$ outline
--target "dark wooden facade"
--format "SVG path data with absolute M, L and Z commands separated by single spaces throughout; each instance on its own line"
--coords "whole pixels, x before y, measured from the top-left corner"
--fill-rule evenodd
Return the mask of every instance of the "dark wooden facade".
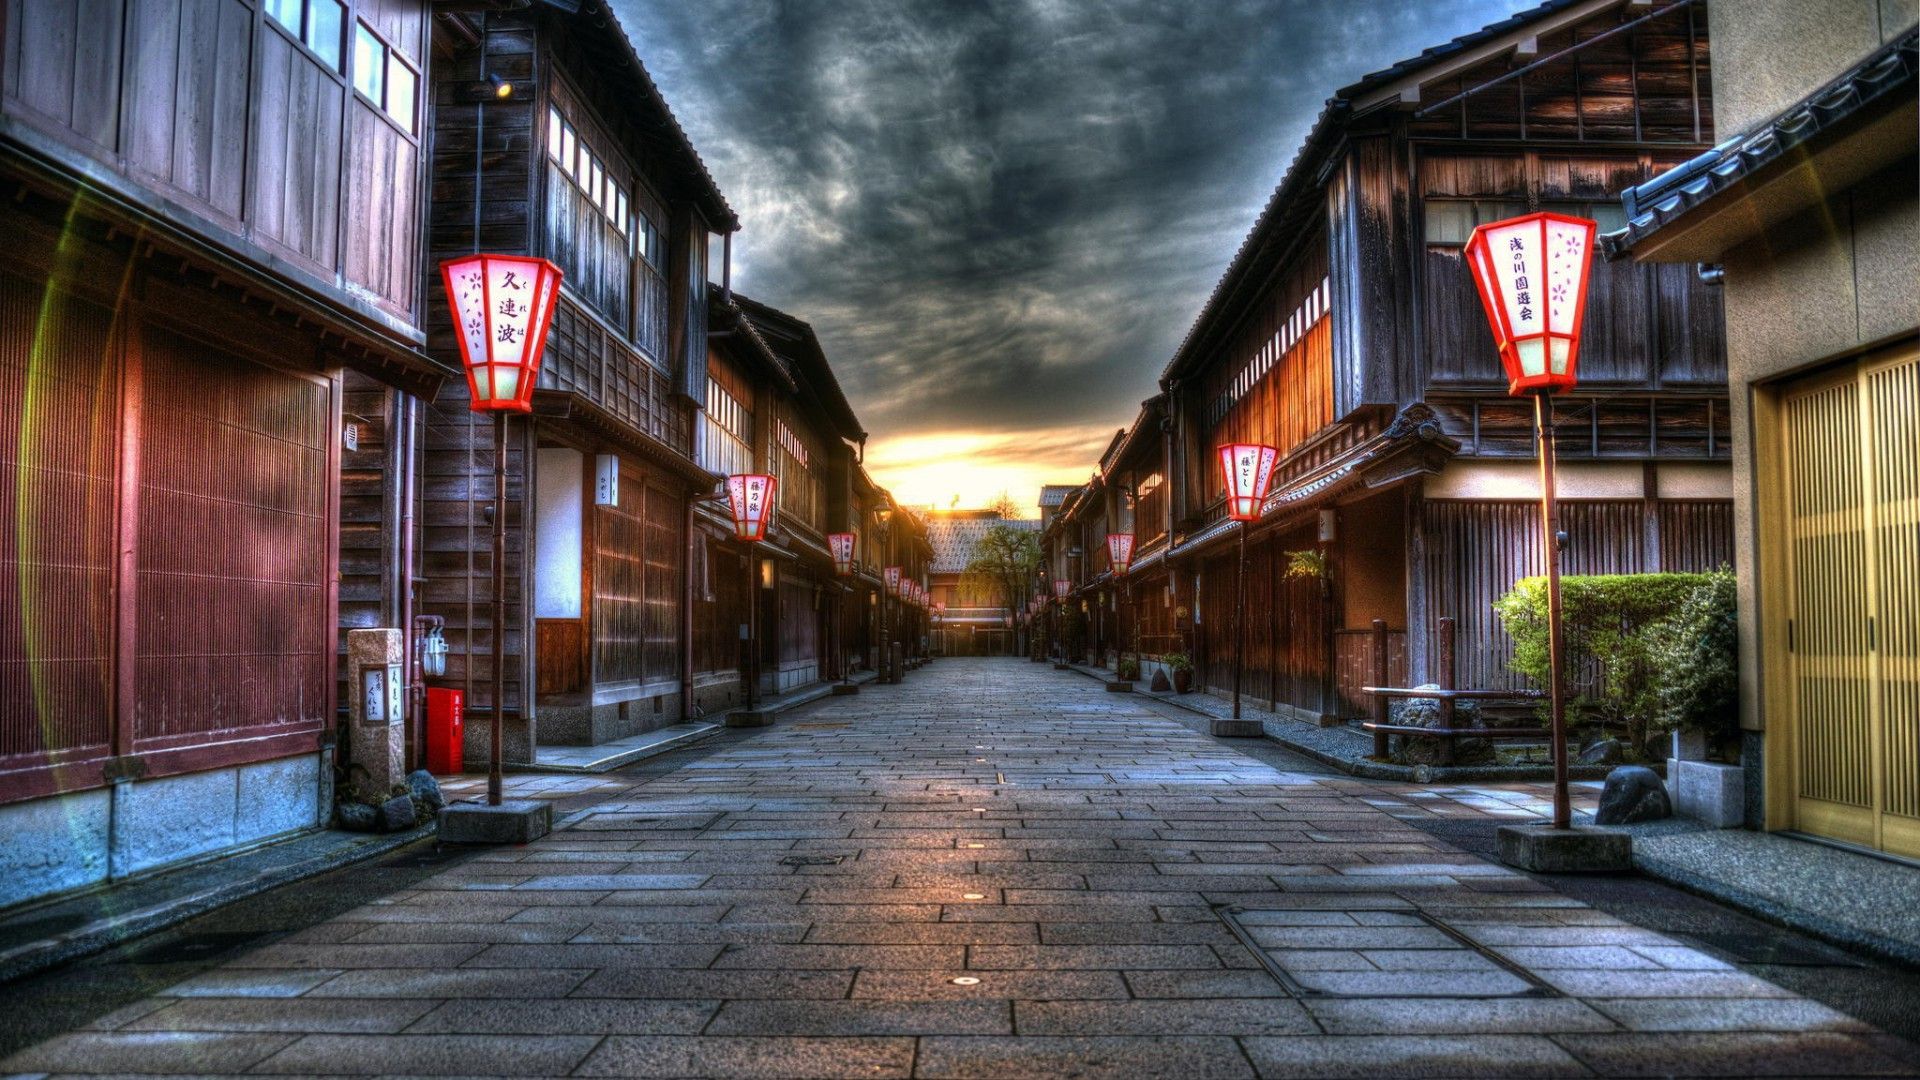
M 733 537 L 724 504 L 703 504 L 696 514 L 707 572 L 694 609 L 696 648 L 695 685 L 702 708 L 727 708 L 744 700 L 747 680 L 755 678 L 760 696 L 785 693 L 821 680 L 844 677 L 856 660 L 869 633 L 864 620 L 879 607 L 867 591 L 877 571 L 874 533 L 865 511 L 883 491 L 856 496 L 857 449 L 867 438 L 841 392 L 813 329 L 804 320 L 734 293 L 714 298 L 701 452 L 702 466 L 720 475 L 757 471 L 777 477 L 777 515 L 767 539 L 748 552 Z M 855 557 L 861 568 L 850 578 L 839 578 L 832 563 L 826 535 L 843 530 L 861 536 Z M 743 629 L 748 630 L 758 650 L 748 654 Z
M 1660 13 L 1626 2 L 1553 5 L 1443 46 L 1338 91 L 1162 377 L 1163 402 L 1144 412 L 1103 462 L 1094 486 L 1130 498 L 1139 542 L 1129 593 L 1136 642 L 1145 654 L 1191 653 L 1199 684 L 1222 692 L 1232 685 L 1235 610 L 1247 613 L 1242 694 L 1314 719 L 1359 713 L 1376 618 L 1388 623 L 1395 678 L 1432 678 L 1434 619 L 1456 618 L 1464 684 L 1508 686 L 1507 643 L 1489 607 L 1516 579 L 1540 571 L 1536 504 L 1531 501 L 1531 403 L 1507 397 L 1495 350 L 1460 249 L 1475 224 L 1542 208 L 1577 213 L 1617 228 L 1619 190 L 1689 158 L 1714 141 L 1706 20 L 1688 7 Z M 1730 559 L 1729 427 L 1719 295 L 1688 268 L 1594 261 L 1577 392 L 1554 402 L 1569 544 L 1562 568 L 1573 573 L 1708 569 Z M 1240 439 L 1276 445 L 1283 456 L 1264 520 L 1250 527 L 1246 601 L 1236 603 L 1234 546 L 1214 447 Z M 1109 507 L 1069 506 L 1086 524 L 1069 540 L 1090 555 L 1073 579 L 1092 594 L 1104 587 L 1093 530 L 1124 519 Z
M 262 4 L 6 1 L 0 15 L 0 227 L 12 258 L 0 289 L 0 504 L 27 526 L 0 540 L 0 807 L 57 795 L 77 821 L 109 797 L 109 853 L 89 854 L 77 831 L 35 870 L 6 864 L 0 902 L 87 884 L 322 823 L 336 708 L 336 636 L 341 625 L 372 625 L 395 608 L 397 525 L 377 489 L 359 486 L 382 449 L 388 406 L 397 398 L 431 394 L 451 371 L 420 348 L 426 0 L 360 0 L 330 8 L 340 19 L 290 27 Z M 159 783 L 198 826 L 190 835 L 152 821 L 137 793 Z M 233 793 L 263 782 L 282 784 L 280 813 L 246 816 Z M 38 851 L 30 824 L 8 826 L 12 851 Z M 347 423 L 370 438 L 358 451 L 343 446 Z
M 419 613 L 444 619 L 451 651 L 445 683 L 465 689 L 469 713 L 482 718 L 495 711 L 488 667 L 493 633 L 503 633 L 508 756 L 529 761 L 539 745 L 593 743 L 680 720 L 692 665 L 689 570 L 701 562 L 689 547 L 691 501 L 710 492 L 717 478 L 695 462 L 694 431 L 707 379 L 708 236 L 738 225 L 603 3 L 589 2 L 577 14 L 554 8 L 438 17 L 434 25 L 431 262 L 474 250 L 530 253 L 553 260 L 564 276 L 530 417 L 513 423 L 507 458 L 507 623 L 491 626 L 492 431 L 489 419 L 473 417 L 457 384 L 423 410 Z M 451 358 L 457 353 L 437 279 L 429 285 L 428 346 Z M 595 503 L 595 483 L 604 460 L 618 462 L 613 503 Z M 469 726 L 470 758 L 484 755 L 485 723 Z M 491 76 L 512 88 L 501 98 Z

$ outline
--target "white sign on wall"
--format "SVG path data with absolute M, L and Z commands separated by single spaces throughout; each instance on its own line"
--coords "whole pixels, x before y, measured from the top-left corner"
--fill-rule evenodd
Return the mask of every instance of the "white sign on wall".
M 596 474 L 595 505 L 614 507 L 618 507 L 619 471 L 619 457 L 615 454 L 598 454 L 596 458 Z

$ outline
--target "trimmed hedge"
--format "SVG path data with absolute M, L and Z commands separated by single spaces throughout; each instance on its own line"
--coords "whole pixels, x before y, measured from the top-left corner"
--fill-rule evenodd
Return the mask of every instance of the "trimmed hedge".
M 1726 572 L 1569 576 L 1560 579 L 1570 706 L 1628 729 L 1634 747 L 1640 747 L 1653 726 L 1719 730 L 1730 723 L 1737 686 L 1737 656 L 1734 649 L 1733 574 Z M 1516 646 L 1510 668 L 1544 686 L 1551 676 L 1545 577 L 1523 579 L 1493 606 Z

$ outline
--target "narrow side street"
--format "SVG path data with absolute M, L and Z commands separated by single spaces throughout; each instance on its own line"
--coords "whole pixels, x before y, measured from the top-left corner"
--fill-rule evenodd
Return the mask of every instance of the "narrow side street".
M 1462 851 L 1315 776 L 1275 769 L 1077 676 L 1021 661 L 951 659 L 892 686 L 827 701 L 674 770 L 569 782 L 566 826 L 531 847 L 477 852 L 304 930 L 239 951 L 194 976 L 0 1062 L 0 1069 L 31 1073 L 640 1075 L 645 1076 L 1351 1076 L 1906 1075 L 1920 1073 L 1915 1047 L 1710 956 Z

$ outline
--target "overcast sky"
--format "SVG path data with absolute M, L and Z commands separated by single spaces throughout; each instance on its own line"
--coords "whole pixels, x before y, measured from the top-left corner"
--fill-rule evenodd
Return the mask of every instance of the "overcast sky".
M 1360 76 L 1527 6 L 1510 0 L 812 0 L 612 0 L 638 50 L 743 222 L 733 258 L 736 288 L 813 323 L 867 431 L 869 469 L 907 503 L 981 505 L 1003 490 L 1030 504 L 1040 483 L 1084 481 L 1114 430 L 1130 423 L 1331 92 Z

